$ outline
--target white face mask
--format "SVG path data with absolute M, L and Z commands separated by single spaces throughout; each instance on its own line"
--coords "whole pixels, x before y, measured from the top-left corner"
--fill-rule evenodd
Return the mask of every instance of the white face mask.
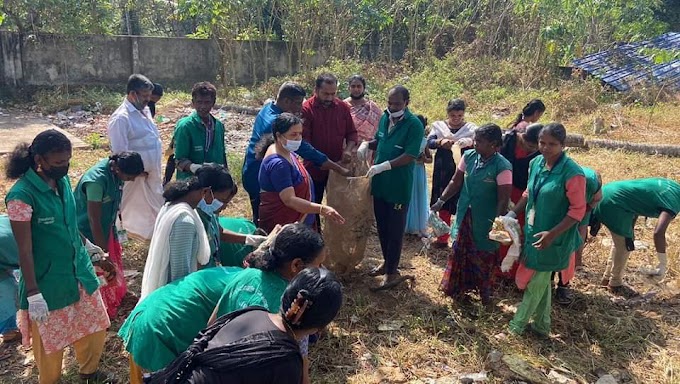
M 392 112 L 387 109 L 386 111 L 391 119 L 397 119 L 403 116 L 405 111 L 404 109 L 401 110 L 396 112 Z
M 285 149 L 291 152 L 295 152 L 296 151 L 300 148 L 302 141 L 303 140 L 296 140 L 298 141 L 286 139 L 286 143 L 283 145 Z

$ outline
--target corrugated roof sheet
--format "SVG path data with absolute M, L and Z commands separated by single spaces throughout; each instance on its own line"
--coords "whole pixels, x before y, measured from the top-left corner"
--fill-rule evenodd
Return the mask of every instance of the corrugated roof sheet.
M 680 88 L 680 59 L 676 59 L 660 64 L 655 64 L 650 56 L 641 55 L 641 50 L 645 48 L 660 49 L 675 51 L 680 51 L 680 33 L 670 32 L 647 41 L 618 45 L 612 49 L 589 55 L 573 61 L 572 65 L 585 71 L 601 79 L 602 81 L 620 91 L 627 91 L 632 84 L 643 82 L 665 83 L 669 86 Z

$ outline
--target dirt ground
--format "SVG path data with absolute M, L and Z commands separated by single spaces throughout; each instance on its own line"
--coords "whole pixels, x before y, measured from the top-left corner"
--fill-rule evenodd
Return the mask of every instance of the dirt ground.
M 626 282 L 639 292 L 640 296 L 629 298 L 614 295 L 598 285 L 610 250 L 606 228 L 588 242 L 584 256 L 585 268 L 578 273 L 573 284 L 576 300 L 568 307 L 552 305 L 553 335 L 546 341 L 529 335 L 518 337 L 508 335 L 507 326 L 522 295 L 510 284 L 498 288 L 492 308 L 483 308 L 473 296 L 471 303 L 457 303 L 439 293 L 438 286 L 450 250 L 431 250 L 423 253 L 420 238 L 408 236 L 404 244 L 401 268 L 403 272 L 416 275 L 415 283 L 384 292 L 372 293 L 368 288 L 379 281 L 365 273 L 382 260 L 375 230 L 371 232 L 364 261 L 352 274 L 343 278 L 345 298 L 343 309 L 324 337 L 310 349 L 313 383 L 458 383 L 464 375 L 475 374 L 491 383 L 510 383 L 531 382 L 505 370 L 492 371 L 485 361 L 490 352 L 497 351 L 525 362 L 543 375 L 544 383 L 558 382 L 558 374 L 579 383 L 592 383 L 605 373 L 611 374 L 621 383 L 680 383 L 680 286 L 678 282 L 678 254 L 680 250 L 680 222 L 674 221 L 668 231 L 670 272 L 662 282 L 642 277 L 636 270 L 654 256 L 652 236 L 654 220 L 639 220 L 635 236 L 648 246 L 633 253 L 626 271 Z M 637 155 L 618 151 L 591 150 L 569 152 L 579 163 L 600 170 L 605 182 L 623 178 L 658 176 L 678 179 L 680 159 Z M 115 335 L 119 326 L 136 302 L 146 253 L 146 245 L 132 242 L 125 246 L 125 270 L 141 272 L 128 278 L 129 292 L 110 330 L 101 367 L 116 372 L 125 382 L 128 364 L 122 343 Z M 36 383 L 37 375 L 31 350 L 16 344 L 0 345 L 0 383 Z M 220 116 L 226 120 L 228 150 L 241 158 L 252 128 L 253 116 L 227 114 Z M 96 159 L 107 156 L 106 148 L 75 152 L 70 175 L 75 182 Z M 178 117 L 191 111 L 187 104 L 162 105 L 158 113 L 170 120 L 159 125 L 164 142 L 168 143 L 172 128 Z M 95 116 L 90 124 L 69 128 L 70 132 L 86 141 L 97 135 L 105 138 L 106 116 Z M 250 209 L 246 193 L 240 191 L 225 213 L 230 216 L 249 216 Z M 71 350 L 65 356 L 65 383 L 77 383 L 77 369 Z M 4 195 L 11 183 L 3 178 L 0 184 L 0 194 Z M 549 373 L 554 381 L 546 379 Z

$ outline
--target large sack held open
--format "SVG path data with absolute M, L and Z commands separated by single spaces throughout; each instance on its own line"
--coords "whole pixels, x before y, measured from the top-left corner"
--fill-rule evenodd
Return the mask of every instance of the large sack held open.
M 360 177 L 344 177 L 334 172 L 330 172 L 327 187 L 327 204 L 336 209 L 346 220 L 345 224 L 339 225 L 326 219 L 323 233 L 325 242 L 329 251 L 325 264 L 339 275 L 351 272 L 363 259 L 369 234 L 371 230 L 373 221 L 373 207 L 370 189 L 370 179 L 362 176 L 366 173 L 366 167 L 355 162 L 353 174 Z

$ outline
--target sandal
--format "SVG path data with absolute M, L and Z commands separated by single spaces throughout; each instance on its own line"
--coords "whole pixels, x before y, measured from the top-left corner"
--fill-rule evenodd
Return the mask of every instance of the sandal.
M 84 384 L 116 384 L 119 382 L 114 375 L 110 373 L 100 370 L 98 370 L 91 374 L 80 374 L 80 382 Z
M 384 282 L 380 285 L 376 287 L 369 288 L 370 291 L 375 292 L 386 290 L 393 288 L 405 281 L 409 280 L 414 281 L 416 276 L 408 275 L 396 275 L 396 277 L 391 278 L 387 277 Z

